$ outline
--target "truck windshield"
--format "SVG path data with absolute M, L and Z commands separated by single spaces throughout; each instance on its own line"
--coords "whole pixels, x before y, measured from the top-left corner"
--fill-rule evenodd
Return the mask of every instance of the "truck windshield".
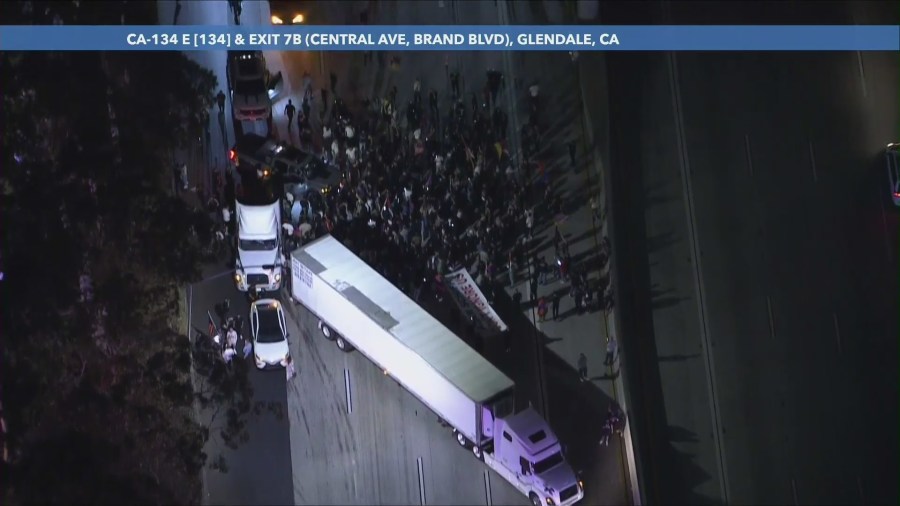
M 269 251 L 277 248 L 277 239 L 265 240 L 252 240 L 242 239 L 240 242 L 240 249 L 246 251 Z
M 533 466 L 534 473 L 539 475 L 564 462 L 563 458 L 561 453 L 557 452 L 538 462 Z

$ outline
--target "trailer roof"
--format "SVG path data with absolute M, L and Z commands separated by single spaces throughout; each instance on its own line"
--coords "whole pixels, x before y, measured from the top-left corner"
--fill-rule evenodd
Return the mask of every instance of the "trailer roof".
M 398 340 L 421 357 L 443 376 L 471 399 L 484 402 L 514 386 L 513 381 L 490 363 L 421 307 L 379 274 L 361 259 L 331 236 L 325 236 L 293 252 L 293 256 L 330 285 L 339 288 L 346 298 L 363 311 Z

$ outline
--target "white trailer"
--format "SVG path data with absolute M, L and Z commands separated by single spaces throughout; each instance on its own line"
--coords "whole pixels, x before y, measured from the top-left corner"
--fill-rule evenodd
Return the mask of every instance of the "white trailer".
M 293 298 L 313 313 L 324 336 L 335 341 L 340 349 L 347 352 L 357 349 L 427 406 L 453 428 L 457 441 L 523 493 L 536 505 L 571 505 L 583 498 L 583 489 L 571 467 L 565 462 L 559 442 L 547 423 L 531 408 L 514 415 L 514 382 L 333 237 L 327 236 L 293 251 L 291 263 L 291 291 Z

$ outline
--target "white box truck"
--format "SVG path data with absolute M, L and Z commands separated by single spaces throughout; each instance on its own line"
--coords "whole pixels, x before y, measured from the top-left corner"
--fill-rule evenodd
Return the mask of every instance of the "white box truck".
M 427 406 L 452 428 L 457 441 L 531 500 L 534 505 L 573 505 L 584 497 L 583 488 L 571 466 L 565 461 L 560 443 L 547 422 L 531 407 L 514 415 L 514 383 L 453 333 L 333 237 L 326 236 L 291 252 L 291 291 L 293 298 L 316 316 L 323 335 L 344 351 L 358 350 Z
M 252 205 L 238 201 L 236 205 L 237 237 L 237 252 L 234 279 L 237 289 L 244 292 L 256 288 L 262 291 L 277 291 L 281 288 L 283 264 L 281 235 L 281 205 L 279 199 L 271 203 L 258 205 Z

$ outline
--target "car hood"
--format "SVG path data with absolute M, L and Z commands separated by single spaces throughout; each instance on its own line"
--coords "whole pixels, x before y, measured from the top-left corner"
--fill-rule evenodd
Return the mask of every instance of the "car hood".
M 261 359 L 269 363 L 278 363 L 285 358 L 289 350 L 287 340 L 274 343 L 255 343 L 255 354 Z

